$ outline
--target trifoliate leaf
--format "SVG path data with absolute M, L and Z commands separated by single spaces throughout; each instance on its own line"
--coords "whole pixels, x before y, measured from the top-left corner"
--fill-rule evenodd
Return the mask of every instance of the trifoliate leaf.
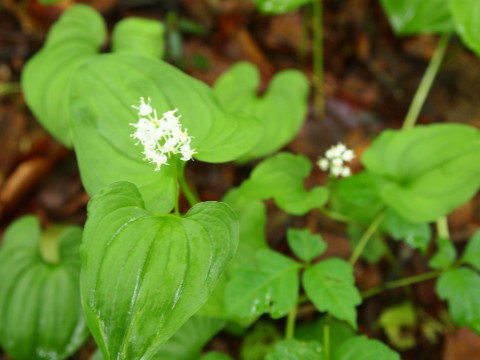
M 358 336 L 343 343 L 339 349 L 335 353 L 333 360 L 378 360 L 380 359 L 385 360 L 400 360 L 400 356 L 381 342 L 377 340 L 371 340 L 364 336 Z

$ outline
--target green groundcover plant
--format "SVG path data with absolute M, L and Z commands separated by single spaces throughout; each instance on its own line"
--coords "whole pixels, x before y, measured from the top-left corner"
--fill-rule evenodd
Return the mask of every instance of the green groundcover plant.
M 219 352 L 201 353 L 203 346 L 222 329 L 245 336 L 240 355 L 247 360 L 399 359 L 400 355 L 380 341 L 358 334 L 357 309 L 365 298 L 385 290 L 435 278 L 437 296 L 447 301 L 451 320 L 480 334 L 480 232 L 474 235 L 461 254 L 457 254 L 447 231 L 445 216 L 475 196 L 480 186 L 480 130 L 462 124 L 435 124 L 381 132 L 360 159 L 365 169 L 352 175 L 349 164 L 357 155 L 342 143 L 332 146 L 315 164 L 304 155 L 278 151 L 295 137 L 305 119 L 309 86 L 305 75 L 296 70 L 284 70 L 273 77 L 265 94 L 258 97 L 259 78 L 257 69 L 249 63 L 234 64 L 211 88 L 163 61 L 163 26 L 157 21 L 133 18 L 120 21 L 112 31 L 110 53 L 98 52 L 106 37 L 106 25 L 98 13 L 86 5 L 76 5 L 67 10 L 50 31 L 44 47 L 26 64 L 21 82 L 29 106 L 43 126 L 61 142 L 75 150 L 84 187 L 91 197 L 85 228 L 60 225 L 42 232 L 37 219 L 29 215 L 14 222 L 6 231 L 0 253 L 0 345 L 16 360 L 65 359 L 77 350 L 91 333 L 99 349 L 94 359 L 127 360 L 223 360 L 231 358 Z M 287 214 L 301 216 L 316 210 L 346 223 L 353 250 L 349 260 L 321 256 L 328 249 L 320 234 L 312 234 L 309 229 L 289 228 L 285 234 L 291 256 L 270 249 L 265 239 L 266 199 Z M 422 253 L 432 270 L 428 272 L 390 282 L 361 292 L 355 284 L 354 267 L 360 257 L 372 263 L 389 254 L 383 240 L 387 235 Z M 192 160 L 213 163 L 259 161 L 247 179 L 224 195 L 222 202 L 201 202 L 184 177 L 185 165 Z M 329 173 L 329 183 L 306 189 L 304 184 L 314 165 Z M 317 321 L 296 324 L 297 309 L 309 303 L 318 311 Z M 273 319 L 285 318 L 285 334 L 259 318 L 266 314 Z M 180 193 L 188 200 L 191 209 L 182 214 L 179 207 Z M 427 250 L 434 237 L 437 250 L 432 256 Z M 411 314 L 411 307 L 395 308 L 396 313 Z M 380 320 L 389 327 L 392 311 Z M 429 223 L 436 223 L 438 231 L 433 235 Z M 307 1 L 295 1 L 291 9 Z M 259 5 L 277 4 L 272 0 Z

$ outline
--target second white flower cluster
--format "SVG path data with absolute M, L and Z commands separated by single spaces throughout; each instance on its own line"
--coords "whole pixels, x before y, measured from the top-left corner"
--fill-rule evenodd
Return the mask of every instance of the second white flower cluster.
M 138 122 L 130 124 L 137 129 L 131 136 L 144 146 L 144 151 L 145 159 L 156 165 L 155 171 L 159 171 L 162 165 L 168 165 L 168 161 L 171 155 L 181 154 L 181 160 L 186 161 L 190 160 L 196 152 L 190 147 L 191 139 L 187 132 L 187 128 L 183 130 L 179 120 L 182 115 L 175 115 L 177 109 L 165 112 L 160 119 L 157 116 L 156 110 L 151 107 L 149 98 L 147 102 L 141 97 L 139 106 L 131 106 L 138 110 Z
M 344 164 L 351 161 L 356 157 L 352 149 L 348 149 L 344 144 L 340 143 L 336 145 L 331 147 L 326 151 L 325 156 L 319 159 L 317 164 L 322 170 L 327 171 L 329 170 L 331 175 L 335 177 L 347 177 L 351 175 L 351 169 Z

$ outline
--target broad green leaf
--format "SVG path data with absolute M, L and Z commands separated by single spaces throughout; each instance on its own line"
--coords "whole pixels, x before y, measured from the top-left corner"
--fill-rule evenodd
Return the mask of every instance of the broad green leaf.
M 233 66 L 216 81 L 214 89 L 222 105 L 226 108 L 233 111 L 242 111 L 259 119 L 261 123 L 263 134 L 254 147 L 238 160 L 243 162 L 268 155 L 278 150 L 291 141 L 299 131 L 305 119 L 307 108 L 307 100 L 309 89 L 308 80 L 302 72 L 295 70 L 284 70 L 274 76 L 265 94 L 259 98 L 257 94 L 260 83 L 259 71 L 252 63 L 240 62 Z
M 240 228 L 239 247 L 232 263 L 237 264 L 254 259 L 257 250 L 264 249 L 268 247 L 265 236 L 265 228 L 267 219 L 265 205 L 261 200 L 255 199 L 251 199 L 245 196 L 239 189 L 236 188 L 229 191 L 224 197 L 222 201 L 230 205 L 237 215 Z
M 410 349 L 416 345 L 415 334 L 415 328 L 417 321 L 416 311 L 412 303 L 406 302 L 399 305 L 391 306 L 383 310 L 379 318 L 378 323 L 383 329 L 387 335 L 390 342 L 397 348 L 403 350 Z
M 82 271 L 80 281 L 83 307 L 89 327 L 106 360 L 121 360 L 152 359 L 162 346 L 205 302 L 235 252 L 238 240 L 238 225 L 232 210 L 225 203 L 207 202 L 196 204 L 185 216 L 169 215 L 156 215 L 146 210 L 138 189 L 132 183 L 118 182 L 103 188 L 89 203 L 87 220 L 83 239 L 82 256 Z
M 381 185 L 381 179 L 368 172 L 362 172 L 353 176 L 341 179 L 335 182 L 332 191 L 331 201 L 333 209 L 337 212 L 350 218 L 364 225 L 369 225 L 372 221 L 380 212 L 384 206 L 383 202 L 379 194 L 379 189 Z
M 382 235 L 378 233 L 375 233 L 368 242 L 364 250 L 361 255 L 361 258 L 372 264 L 377 263 L 385 254 L 386 250 L 381 238 Z M 351 243 L 351 248 L 354 249 L 366 231 L 366 227 L 361 227 L 350 223 L 347 227 L 347 231 L 350 243 Z
M 480 276 L 473 270 L 466 268 L 456 268 L 448 270 L 441 275 L 437 281 L 436 290 L 440 298 L 448 301 L 449 311 L 454 321 L 460 326 L 467 326 L 480 335 L 480 298 L 478 295 L 478 289 L 480 289 Z
M 204 345 L 225 325 L 225 321 L 208 317 L 195 315 L 185 322 L 178 330 L 160 349 L 153 358 L 155 360 L 197 360 Z M 93 357 L 97 360 L 104 360 L 99 350 Z
M 274 323 L 259 321 L 254 325 L 253 330 L 249 331 L 244 337 L 240 350 L 240 358 L 243 360 L 265 360 L 265 356 L 271 351 L 276 343 L 282 340 L 283 337 Z
M 229 315 L 239 318 L 251 318 L 264 313 L 270 313 L 273 318 L 279 318 L 284 316 L 296 305 L 298 296 L 299 286 L 299 274 L 300 264 L 281 254 L 267 249 L 257 251 L 255 262 L 243 263 L 232 270 L 231 279 L 227 285 L 225 291 L 225 304 Z
M 377 340 L 371 340 L 364 336 L 358 336 L 343 343 L 341 347 L 335 352 L 334 360 L 400 360 L 400 356 L 381 342 Z
M 321 360 L 325 359 L 321 344 L 319 342 L 313 341 L 305 342 L 294 339 L 288 339 L 277 343 L 274 348 L 273 352 L 269 353 L 265 358 L 265 360 Z
M 65 227 L 61 230 L 47 231 L 41 235 L 39 220 L 33 216 L 25 216 L 11 224 L 6 230 L 3 243 L 0 249 L 0 325 L 0 344 L 11 357 L 17 360 L 61 360 L 67 358 L 81 346 L 88 336 L 88 332 L 81 308 L 79 288 L 80 259 L 78 251 L 81 242 L 82 230 L 76 226 Z M 56 253 L 49 256 L 48 261 L 43 257 L 49 253 Z M 46 247 L 40 248 L 41 240 Z
M 73 117 L 74 141 L 83 183 L 90 194 L 95 194 L 101 187 L 116 181 L 127 181 L 135 183 L 139 188 L 149 210 L 165 213 L 171 210 L 176 199 L 177 186 L 174 171 L 176 162 L 172 157 L 170 166 L 164 166 L 159 172 L 154 172 L 154 165 L 144 162 L 143 147 L 135 145 L 135 140 L 130 136 L 134 131 L 134 127 L 129 124 L 137 122 L 137 111 L 130 106 L 138 103 L 140 96 L 150 97 L 152 106 L 160 114 L 177 108 L 183 127 L 188 129 L 188 134 L 193 137 L 192 146 L 197 152 L 196 159 L 209 162 L 220 162 L 233 160 L 254 145 L 258 138 L 258 124 L 255 119 L 244 116 L 230 114 L 220 107 L 212 91 L 204 84 L 188 76 L 165 62 L 147 57 L 123 54 L 100 56 L 82 66 L 73 80 L 74 87 L 70 99 Z
M 441 237 L 436 240 L 437 247 L 437 251 L 431 258 L 428 263 L 430 267 L 437 269 L 441 269 L 446 268 L 450 266 L 455 262 L 457 254 L 453 243 L 450 239 L 446 238 L 441 238 Z
M 312 265 L 305 270 L 302 281 L 306 294 L 318 310 L 323 312 L 327 312 L 340 320 L 344 320 L 356 329 L 356 311 L 355 307 L 360 304 L 362 300 L 358 291 L 354 284 L 353 268 L 349 263 L 337 258 L 331 258 Z
M 284 14 L 293 11 L 306 4 L 315 1 L 313 0 L 253 0 L 254 3 L 262 13 L 271 15 L 276 14 Z
M 118 54 L 139 54 L 157 59 L 163 57 L 165 48 L 164 34 L 165 30 L 163 24 L 156 20 L 131 17 L 121 20 L 115 27 L 112 34 L 112 51 Z
M 287 232 L 287 240 L 290 248 L 298 258 L 306 262 L 310 262 L 315 258 L 319 256 L 327 249 L 327 245 L 322 238 L 321 235 L 317 235 L 311 234 L 308 229 L 298 229 L 290 228 Z
M 403 35 L 423 33 L 444 33 L 453 32 L 454 28 L 453 20 L 450 11 L 448 0 L 380 0 L 393 28 L 396 33 Z
M 210 352 L 201 357 L 199 360 L 233 360 L 232 358 L 225 354 L 220 352 L 215 351 L 211 351 L 213 352 Z
M 264 199 L 273 198 L 278 206 L 288 213 L 295 215 L 302 215 L 315 208 L 319 208 L 326 202 L 328 195 L 328 190 L 324 187 L 315 187 L 310 190 L 306 190 L 304 186 L 303 181 L 310 173 L 312 165 L 309 159 L 302 155 L 296 155 L 289 153 L 280 153 L 263 161 L 255 168 L 248 179 L 241 184 L 240 189 L 244 195 L 251 198 Z
M 312 322 L 302 323 L 295 328 L 295 337 L 300 340 L 307 341 L 312 340 L 321 342 L 323 344 L 324 338 L 325 325 L 328 324 L 330 335 L 329 341 L 331 350 L 339 348 L 342 343 L 356 335 L 352 327 L 343 322 L 331 317 L 324 316 Z
M 403 241 L 411 247 L 415 249 L 419 249 L 425 254 L 431 238 L 431 233 L 429 225 L 426 223 L 413 223 L 399 215 L 392 209 L 388 209 L 381 224 L 381 230 L 391 235 L 394 239 Z
M 477 231 L 473 236 L 468 242 L 461 258 L 462 262 L 466 263 L 472 266 L 478 270 L 480 270 L 480 231 Z
M 480 39 L 478 35 L 480 32 L 480 24 L 478 20 L 480 16 L 480 3 L 476 0 L 449 0 L 449 3 L 452 15 L 455 25 L 456 31 L 460 36 L 465 45 L 475 52 L 480 56 Z
M 70 115 L 68 105 L 68 94 L 70 90 L 72 77 L 81 64 L 98 54 L 99 49 L 106 36 L 106 31 L 104 22 L 100 15 L 93 9 L 85 5 L 77 4 L 68 9 L 52 27 L 43 48 L 27 62 L 22 73 L 22 86 L 27 103 L 41 124 L 57 139 L 67 146 L 72 146 L 72 138 L 69 121 Z
M 384 178 L 379 191 L 383 201 L 400 215 L 411 222 L 428 222 L 433 221 L 447 214 L 471 198 L 476 192 L 480 185 L 480 164 L 477 160 L 480 156 L 480 131 L 473 127 L 460 124 L 436 124 L 425 126 L 418 126 L 409 131 L 388 130 L 383 132 L 364 153 L 362 161 L 368 171 Z

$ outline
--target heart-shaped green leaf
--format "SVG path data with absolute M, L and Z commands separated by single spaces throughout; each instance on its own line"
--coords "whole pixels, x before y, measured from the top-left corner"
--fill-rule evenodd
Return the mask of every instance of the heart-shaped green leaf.
M 116 25 L 112 34 L 112 51 L 118 54 L 127 53 L 148 56 L 156 59 L 163 57 L 165 49 L 164 33 L 165 29 L 162 23 L 158 21 L 149 19 L 131 17 L 122 20 Z
M 391 24 L 396 33 L 404 35 L 422 33 L 443 33 L 454 31 L 454 26 L 450 10 L 448 1 L 444 0 L 380 0 L 387 14 Z
M 306 190 L 303 181 L 310 173 L 312 165 L 309 159 L 302 155 L 296 155 L 289 153 L 280 153 L 261 162 L 253 171 L 248 179 L 242 183 L 240 189 L 244 195 L 251 198 L 264 199 L 274 198 L 275 202 L 280 208 L 289 213 L 295 215 L 302 215 L 315 208 L 321 207 L 326 201 L 328 197 L 328 190 L 324 187 L 315 187 L 310 190 Z
M 354 284 L 353 269 L 351 265 L 340 259 L 336 258 L 332 258 L 317 263 L 307 268 L 303 275 L 303 286 L 308 297 L 313 303 L 318 310 L 327 312 L 339 319 L 344 320 L 350 324 L 353 328 L 357 329 L 356 318 L 356 311 L 355 307 L 360 304 L 362 300 L 358 291 Z
M 177 69 L 162 61 L 146 57 L 123 54 L 99 56 L 81 67 L 73 81 L 74 88 L 71 94 L 71 106 L 73 114 L 74 143 L 76 150 L 83 182 L 88 192 L 93 195 L 103 186 L 116 181 L 127 181 L 135 183 L 139 188 L 149 210 L 165 213 L 171 210 L 176 199 L 177 186 L 174 165 L 162 167 L 161 171 L 154 173 L 154 166 L 145 162 L 142 148 L 135 145 L 135 141 L 130 135 L 135 131 L 131 124 L 137 121 L 137 111 L 131 107 L 142 96 L 151 98 L 152 107 L 156 109 L 159 115 L 170 110 L 178 109 L 182 124 L 192 138 L 192 148 L 196 150 L 195 158 L 209 162 L 220 162 L 233 160 L 241 155 L 255 144 L 259 136 L 259 126 L 256 120 L 247 116 L 230 114 L 221 108 L 212 91 L 204 84 L 184 74 Z
M 27 63 L 22 72 L 22 86 L 28 105 L 41 123 L 48 131 L 66 146 L 72 146 L 72 139 L 69 122 L 68 95 L 71 84 L 71 78 L 80 65 L 97 54 L 106 36 L 106 31 L 104 21 L 96 11 L 85 5 L 77 4 L 68 9 L 51 29 L 44 47 Z
M 177 331 L 179 327 L 203 305 L 235 252 L 238 241 L 238 225 L 233 212 L 227 204 L 214 202 L 198 203 L 183 217 L 172 215 L 154 215 L 146 210 L 140 194 L 135 185 L 125 182 L 117 182 L 106 187 L 93 197 L 89 205 L 82 250 L 81 294 L 88 325 L 106 360 L 137 359 L 152 359 L 162 345 Z
M 61 231 L 52 231 L 41 234 L 38 220 L 33 216 L 25 216 L 15 222 L 7 229 L 0 252 L 0 344 L 15 360 L 61 360 L 66 358 L 78 349 L 86 339 L 88 332 L 81 308 L 78 282 L 80 269 L 80 258 L 78 252 L 82 235 L 81 229 L 73 226 L 65 228 Z
M 307 110 L 307 99 L 309 90 L 308 81 L 304 74 L 296 70 L 284 70 L 274 76 L 266 93 L 261 97 L 256 96 L 260 83 L 260 78 L 258 70 L 252 63 L 242 62 L 234 65 L 216 81 L 214 89 L 222 105 L 226 108 L 233 111 L 242 111 L 259 119 L 263 130 L 263 134 L 254 147 L 238 160 L 243 162 L 268 155 L 280 149 L 294 138 L 303 124 Z
M 456 30 L 466 45 L 480 56 L 480 39 L 478 35 L 480 31 L 480 24 L 478 20 L 480 16 L 480 2 L 476 0 L 449 0 L 450 9 L 456 26 Z
M 471 198 L 476 192 L 480 185 L 480 131 L 470 126 L 458 124 L 437 124 L 426 126 L 418 126 L 409 131 L 399 131 L 391 130 L 383 132 L 364 153 L 362 160 L 368 171 L 384 179 L 379 191 L 384 202 L 409 221 L 414 222 L 431 222 L 447 214 Z

